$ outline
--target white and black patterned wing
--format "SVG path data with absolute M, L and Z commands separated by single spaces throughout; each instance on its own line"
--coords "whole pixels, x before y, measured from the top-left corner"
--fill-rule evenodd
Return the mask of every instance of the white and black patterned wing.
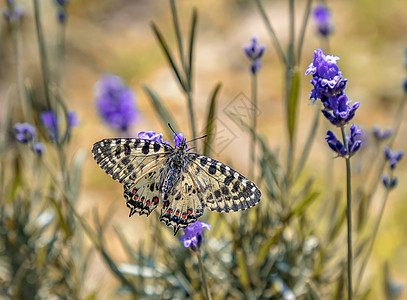
M 95 160 L 102 169 L 114 179 L 124 184 L 133 184 L 140 180 L 144 175 L 160 168 L 168 156 L 170 154 L 174 151 L 172 147 L 168 145 L 154 141 L 130 138 L 115 138 L 111 139 L 105 139 L 98 142 L 93 145 L 92 152 Z
M 186 158 L 191 162 L 187 164 L 189 174 L 193 174 L 192 178 L 197 189 L 197 193 L 203 205 L 207 206 L 211 211 L 225 212 L 238 211 L 247 209 L 255 205 L 260 201 L 261 193 L 254 183 L 226 165 L 222 163 L 202 155 L 191 153 Z
M 174 228 L 174 233 L 175 235 L 180 228 L 184 228 L 193 223 L 203 214 L 204 205 L 202 204 L 201 200 L 198 196 L 198 191 L 191 174 L 187 171 L 182 171 L 178 180 L 175 184 L 172 190 L 168 193 L 163 193 L 162 196 L 163 204 L 160 217 L 160 221 L 164 222 L 166 225 Z
M 153 209 L 157 206 L 159 201 L 160 179 L 161 172 L 164 167 L 167 157 L 173 152 L 173 148 L 165 144 L 153 141 L 140 139 L 124 138 L 116 138 L 112 139 L 105 139 L 94 144 L 92 151 L 95 160 L 102 169 L 114 179 L 124 184 L 124 196 L 130 209 L 130 216 L 136 212 L 142 215 L 144 214 L 149 215 Z

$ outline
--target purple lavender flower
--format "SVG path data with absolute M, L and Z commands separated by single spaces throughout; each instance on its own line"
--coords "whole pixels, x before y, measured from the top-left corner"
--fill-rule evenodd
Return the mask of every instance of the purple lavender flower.
M 112 74 L 105 74 L 96 82 L 95 87 L 96 92 L 95 101 L 96 109 L 99 115 L 106 124 L 116 130 L 126 132 L 130 126 L 137 122 L 138 118 L 138 112 L 135 103 L 135 95 L 132 90 L 125 86 L 120 78 Z
M 182 133 L 177 133 L 179 134 L 174 133 L 173 137 L 174 136 L 175 149 L 176 148 L 178 148 L 182 141 L 183 141 L 184 137 Z
M 347 154 L 347 150 L 344 146 L 335 136 L 331 131 L 327 131 L 327 137 L 325 138 L 327 142 L 329 147 L 335 152 L 339 155 L 337 156 L 345 157 Z
M 389 149 L 391 148 L 385 147 L 384 150 L 385 158 L 389 164 L 390 169 L 394 170 L 397 165 L 398 161 L 399 161 L 403 158 L 404 154 L 404 151 L 393 151 Z
M 346 138 L 350 156 L 354 155 L 359 149 L 362 143 L 362 140 L 359 138 L 362 136 L 362 132 L 356 125 L 352 124 L 350 128 L 350 136 L 347 136 Z
M 208 230 L 210 230 L 210 225 L 203 222 L 197 221 L 183 229 L 185 234 L 180 237 L 179 236 L 179 241 L 183 242 L 185 248 L 191 247 L 192 251 L 197 251 L 201 245 L 202 243 L 202 232 L 205 227 Z
M 389 137 L 393 134 L 393 132 L 392 128 L 389 128 L 381 130 L 379 127 L 375 126 L 373 129 L 373 135 L 376 140 L 376 141 L 380 142 L 383 141 Z
M 138 133 L 138 138 L 141 139 L 145 139 L 158 142 L 168 144 L 166 145 L 170 145 L 170 143 L 168 140 L 164 142 L 162 138 L 164 134 L 160 133 L 156 133 L 155 131 L 142 131 Z
M 33 152 L 41 156 L 44 152 L 44 145 L 40 142 L 35 142 L 32 146 L 32 148 Z
M 51 141 L 56 141 L 58 138 L 58 126 L 57 117 L 55 113 L 51 111 L 45 111 L 40 114 L 40 118 L 43 125 L 48 131 L 49 137 Z
M 65 23 L 67 19 L 67 14 L 65 10 L 66 9 L 60 8 L 62 9 L 58 9 L 56 17 L 58 22 L 61 24 L 65 24 Z
M 36 131 L 34 126 L 26 122 L 24 123 L 16 123 L 14 126 L 15 133 L 15 137 L 18 142 L 26 144 L 32 142 L 33 139 Z
M 350 157 L 354 155 L 359 149 L 362 143 L 362 140 L 358 138 L 362 133 L 362 132 L 356 125 L 352 124 L 350 128 L 350 136 L 346 136 L 346 140 L 348 148 L 347 150 L 344 145 L 336 138 L 334 134 L 330 131 L 327 132 L 327 137 L 325 138 L 327 142 L 329 147 L 341 157 L 345 157 L 349 155 Z
M 322 112 L 327 119 L 334 125 L 338 127 L 342 127 L 345 125 L 354 117 L 356 109 L 360 106 L 360 103 L 358 102 L 353 103 L 352 107 L 349 106 L 349 102 L 347 96 L 344 94 L 337 98 L 337 102 L 331 104 L 331 108 L 333 109 L 332 114 L 326 109 L 322 110 Z
M 64 6 L 70 1 L 68 0 L 55 0 L 55 3 L 58 5 L 63 7 Z
M 406 95 L 407 93 L 407 78 L 404 78 L 402 84 L 403 90 Z
M 314 52 L 313 61 L 310 63 L 305 72 L 305 75 L 312 74 L 313 78 L 310 82 L 314 87 L 310 94 L 310 99 L 321 99 L 322 103 L 328 101 L 328 97 L 340 96 L 343 92 L 346 86 L 347 80 L 342 78 L 342 73 L 337 65 L 337 61 L 339 60 L 339 57 L 330 55 L 325 55 L 321 49 L 316 49 Z M 326 109 L 330 109 L 328 106 Z
M 79 121 L 77 117 L 77 115 L 75 111 L 71 111 L 67 113 L 67 121 L 68 127 L 73 128 L 73 127 L 77 127 L 79 125 Z
M 317 27 L 319 34 L 320 34 L 324 37 L 328 36 L 333 30 L 333 28 L 331 24 L 331 16 L 330 12 L 326 6 L 322 4 L 317 4 L 313 9 L 312 15 Z
M 5 20 L 9 22 L 13 21 L 17 21 L 21 19 L 23 16 L 25 12 L 25 8 L 23 5 L 19 4 L 14 4 L 14 3 L 10 1 L 8 2 L 9 6 L 3 12 L 3 16 Z
M 398 181 L 397 177 L 395 177 L 389 178 L 389 176 L 385 174 L 382 178 L 382 182 L 385 187 L 390 190 L 391 189 L 392 189 L 397 185 Z
M 256 74 L 259 69 L 260 69 L 261 65 L 261 61 L 260 59 L 263 54 L 265 49 L 265 45 L 263 44 L 258 44 L 257 37 L 252 37 L 251 43 L 243 45 L 243 49 L 245 52 L 247 56 L 252 62 L 250 69 L 252 73 L 252 74 Z

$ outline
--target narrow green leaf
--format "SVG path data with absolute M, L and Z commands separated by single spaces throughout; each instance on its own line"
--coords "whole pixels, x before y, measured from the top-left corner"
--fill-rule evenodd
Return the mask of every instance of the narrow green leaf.
M 296 113 L 298 100 L 300 77 L 299 79 L 299 74 L 298 69 L 291 74 L 290 86 L 288 91 L 287 116 L 288 125 L 290 142 L 292 143 L 294 136 L 295 125 L 296 119 Z
M 275 229 L 271 237 L 266 240 L 260 247 L 257 254 L 257 266 L 262 266 L 267 256 L 272 245 L 275 244 L 276 240 L 281 234 L 284 228 L 280 223 Z
M 195 34 L 197 25 L 198 15 L 197 10 L 195 7 L 193 10 L 191 24 L 190 30 L 189 47 L 188 56 L 187 77 L 188 86 L 191 90 L 192 77 L 193 55 L 194 44 L 195 40 Z
M 294 207 L 289 215 L 290 216 L 297 216 L 301 215 L 314 200 L 318 197 L 320 193 L 315 191 L 311 192 L 307 195 L 307 196 L 302 199 L 304 200 L 301 201 Z
M 148 95 L 155 110 L 158 115 L 161 122 L 165 131 L 166 131 L 167 135 L 171 137 L 172 136 L 172 132 L 168 127 L 168 123 L 170 123 L 173 128 L 176 132 L 178 132 L 176 123 L 167 110 L 163 105 L 162 102 L 156 93 L 146 85 L 143 85 L 143 88 Z
M 236 254 L 237 264 L 239 272 L 238 277 L 241 284 L 245 289 L 249 288 L 250 284 L 249 277 L 247 271 L 245 259 L 243 251 L 239 248 L 237 249 L 236 250 Z
M 70 172 L 70 181 L 71 185 L 72 199 L 77 199 L 79 191 L 80 185 L 81 172 L 82 166 L 84 162 L 85 156 L 85 152 L 82 150 L 78 150 L 80 151 L 77 151 L 73 159 L 73 160 Z
M 174 73 L 182 89 L 187 92 L 188 90 L 182 77 L 177 66 L 176 67 L 175 61 L 167 43 L 166 42 L 163 36 L 154 22 L 151 22 L 151 26 L 158 41 Z
M 210 154 L 210 146 L 212 142 L 213 130 L 214 124 L 213 124 L 216 111 L 216 102 L 218 93 L 223 83 L 219 82 L 218 82 L 211 94 L 209 107 L 208 108 L 207 118 L 206 133 L 207 136 L 204 142 L 204 149 L 203 154 L 207 156 L 211 155 Z
M 173 19 L 174 27 L 176 35 L 178 46 L 179 54 L 181 61 L 182 67 L 185 73 L 186 73 L 186 68 L 184 54 L 182 37 L 178 16 L 175 3 L 175 0 L 170 0 L 170 5 Z

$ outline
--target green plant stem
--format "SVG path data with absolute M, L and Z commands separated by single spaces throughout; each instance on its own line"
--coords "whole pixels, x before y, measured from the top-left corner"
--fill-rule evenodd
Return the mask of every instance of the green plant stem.
M 306 7 L 304 13 L 304 15 L 300 33 L 299 38 L 297 50 L 297 57 L 296 55 L 297 62 L 300 62 L 304 38 L 305 36 L 305 31 L 308 23 L 310 11 L 311 10 L 312 0 L 307 0 Z
M 251 137 L 250 156 L 249 178 L 252 179 L 254 178 L 255 152 L 256 138 L 257 116 L 256 117 L 257 109 L 257 75 L 252 73 L 251 80 L 252 104 L 252 120 L 251 129 L 252 127 Z
M 52 110 L 52 108 L 49 90 L 50 77 L 49 74 L 48 63 L 46 53 L 45 45 L 41 23 L 40 17 L 38 0 L 33 0 L 34 6 L 35 19 L 37 35 L 39 45 L 40 59 L 42 68 L 44 89 L 46 102 L 49 109 Z
M 274 46 L 276 50 L 278 55 L 283 63 L 286 65 L 288 65 L 287 57 L 284 54 L 277 37 L 273 29 L 265 11 L 262 5 L 260 0 L 256 0 L 256 3 L 259 10 L 262 18 L 264 22 L 272 40 Z
M 55 76 L 55 82 L 57 87 L 60 88 L 62 75 L 64 59 L 65 49 L 65 25 L 63 24 L 59 24 L 58 26 L 57 41 L 57 68 Z
M 351 169 L 349 151 L 346 139 L 346 136 L 344 127 L 341 127 L 341 131 L 343 140 L 343 144 L 348 151 L 348 155 L 345 159 L 346 163 L 346 172 L 347 184 L 346 189 L 347 193 L 347 258 L 348 292 L 348 300 L 352 300 L 352 227 L 351 196 Z
M 177 11 L 176 9 L 175 0 L 170 0 L 171 12 L 172 12 L 174 27 L 176 34 L 179 52 L 181 61 L 182 67 L 185 73 L 187 73 L 187 72 L 184 55 L 182 37 L 179 23 Z
M 196 134 L 195 119 L 193 106 L 192 95 L 191 87 L 189 85 L 188 87 L 188 91 L 185 93 L 187 94 L 188 108 L 189 116 L 191 125 L 192 137 L 194 139 L 196 138 Z M 192 143 L 194 143 L 194 147 L 196 147 L 196 140 Z
M 21 48 L 19 44 L 19 35 L 18 37 L 19 29 L 19 20 L 10 23 L 15 59 L 16 64 L 17 86 L 18 95 L 21 105 L 23 116 L 25 121 L 31 122 L 31 110 L 25 93 L 24 84 L 24 79 L 23 70 L 21 62 L 22 55 L 21 54 Z
M 205 291 L 205 295 L 207 300 L 212 300 L 212 299 L 207 282 L 206 277 L 206 276 L 200 253 L 200 250 L 199 250 L 195 252 L 197 256 L 198 260 L 199 268 L 202 280 L 202 283 Z
M 386 188 L 384 198 L 377 221 L 375 222 L 373 231 L 368 250 L 367 251 L 366 255 L 364 258 L 360 269 L 358 275 L 355 288 L 355 294 L 356 294 L 359 288 L 365 270 L 370 256 L 373 248 L 374 244 L 378 231 L 382 218 L 387 201 L 389 192 L 389 188 Z M 388 179 L 391 183 L 392 178 Z

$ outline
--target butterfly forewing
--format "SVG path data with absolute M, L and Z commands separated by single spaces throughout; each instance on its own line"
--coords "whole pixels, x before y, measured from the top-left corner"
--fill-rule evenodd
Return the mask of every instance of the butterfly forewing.
M 194 174 L 193 178 L 202 202 L 212 210 L 220 212 L 226 212 L 243 210 L 254 206 L 260 199 L 261 193 L 255 185 L 249 180 L 237 172 L 222 163 L 202 155 L 192 153 L 187 156 L 191 163 L 188 166 L 189 172 Z
M 147 140 L 137 139 L 123 138 L 121 139 L 105 139 L 94 144 L 92 151 L 94 157 L 100 167 L 114 179 L 124 184 L 133 184 L 142 178 L 142 176 L 160 168 L 165 161 L 166 157 L 173 151 L 173 148 L 165 144 Z

